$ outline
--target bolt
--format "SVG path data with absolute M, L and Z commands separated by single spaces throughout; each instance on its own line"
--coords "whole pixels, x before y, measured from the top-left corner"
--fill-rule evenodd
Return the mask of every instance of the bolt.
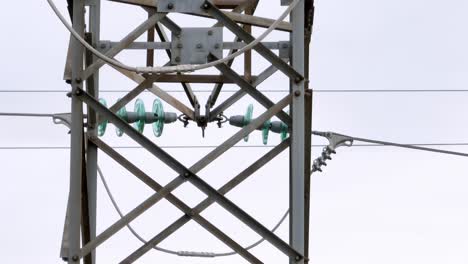
M 185 178 L 189 178 L 190 176 L 189 172 L 185 172 L 184 175 Z
M 283 43 L 282 46 L 282 48 L 288 48 L 288 44 L 287 43 Z
M 75 95 L 80 96 L 81 94 L 81 90 L 80 89 L 76 89 L 75 91 Z
M 300 77 L 296 77 L 298 78 L 294 78 L 296 79 L 294 80 L 296 84 L 298 84 L 304 79 Z
M 209 36 L 213 35 L 213 31 L 211 30 L 209 30 L 208 33 Z
M 177 44 L 177 48 L 182 49 L 183 48 L 183 44 L 182 43 L 178 43 L 180 44 Z
M 175 57 L 175 61 L 178 62 L 182 61 L 181 60 L 180 57 Z
M 79 257 L 76 255 L 75 254 L 72 258 L 72 261 L 76 262 L 79 261 Z
M 301 95 L 301 91 L 300 90 L 296 90 L 294 93 L 295 96 L 298 97 Z
M 208 9 L 210 7 L 208 3 L 205 2 L 202 6 L 203 9 Z
M 80 78 L 76 78 L 75 80 L 78 84 L 82 82 L 82 79 Z
M 301 257 L 300 256 L 296 256 L 295 259 L 296 261 L 300 261 L 301 259 Z
M 168 9 L 170 10 L 174 8 L 174 4 L 173 3 L 169 3 L 167 6 Z
M 101 49 L 105 49 L 106 48 L 106 44 L 103 43 L 100 45 Z
M 204 46 L 200 43 L 198 43 L 196 46 L 196 48 L 200 49 Z
M 215 49 L 219 49 L 220 48 L 220 44 L 215 44 L 214 47 Z

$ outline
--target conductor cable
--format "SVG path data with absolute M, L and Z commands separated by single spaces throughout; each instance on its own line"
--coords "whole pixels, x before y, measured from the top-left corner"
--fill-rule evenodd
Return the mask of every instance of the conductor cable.
M 222 257 L 231 256 L 239 253 L 233 251 L 231 252 L 216 253 L 210 252 L 204 252 L 182 251 L 178 251 L 162 248 L 163 247 L 153 246 L 154 249 L 165 253 L 185 257 L 198 257 L 207 258 Z M 102 182 L 106 192 L 114 208 L 122 219 L 124 216 L 111 191 L 99 165 L 97 167 L 98 174 Z M 127 227 L 132 234 L 140 241 L 144 244 L 148 242 L 129 224 L 127 224 Z M 286 219 L 289 214 L 289 208 L 281 218 L 271 231 L 271 232 L 275 232 L 283 223 Z M 245 248 L 245 250 L 249 250 L 256 247 L 265 241 L 265 238 L 261 238 L 261 239 L 252 244 Z

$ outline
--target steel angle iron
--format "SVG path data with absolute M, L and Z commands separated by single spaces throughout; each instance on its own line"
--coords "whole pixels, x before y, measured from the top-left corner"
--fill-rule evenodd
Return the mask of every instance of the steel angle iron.
M 162 103 L 159 99 L 155 99 L 153 102 L 152 112 L 146 112 L 145 103 L 140 99 L 136 99 L 133 112 L 127 110 L 125 106 L 124 106 L 117 111 L 116 115 L 123 120 L 128 123 L 133 125 L 134 129 L 141 133 L 145 132 L 144 131 L 145 124 L 152 124 L 153 129 L 153 133 L 156 137 L 160 137 L 163 133 L 164 125 L 167 124 L 174 123 L 177 119 L 177 114 L 172 112 L 165 112 L 164 107 Z M 98 128 L 98 136 L 104 136 L 109 120 L 104 120 L 99 123 Z M 125 133 L 120 128 L 116 128 L 116 135 L 120 137 Z M 107 107 L 107 103 L 104 98 L 99 99 L 100 103 Z

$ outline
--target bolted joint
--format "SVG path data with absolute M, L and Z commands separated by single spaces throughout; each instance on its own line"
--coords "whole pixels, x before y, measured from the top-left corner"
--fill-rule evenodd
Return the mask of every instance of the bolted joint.
M 183 176 L 185 176 L 183 177 L 187 179 L 190 178 L 190 176 L 191 176 L 189 172 L 185 172 Z
M 201 8 L 206 10 L 210 8 L 210 5 L 208 1 L 205 1 L 201 7 Z
M 304 79 L 302 77 L 298 77 L 294 79 L 294 82 L 297 84 L 301 83 Z
M 82 90 L 80 89 L 76 89 L 74 92 L 75 95 L 77 96 L 81 96 L 82 94 Z
M 300 90 L 296 90 L 294 93 L 295 96 L 298 97 L 302 95 L 300 94 L 302 94 Z

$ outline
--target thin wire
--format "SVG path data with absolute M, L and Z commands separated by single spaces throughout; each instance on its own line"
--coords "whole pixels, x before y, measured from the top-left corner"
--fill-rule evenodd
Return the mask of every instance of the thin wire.
M 222 257 L 229 256 L 238 254 L 236 251 L 219 253 L 203 252 L 176 251 L 155 246 L 153 248 L 159 251 L 174 255 L 187 257 L 191 256 L 202 257 Z M 100 178 L 103 184 L 107 194 L 112 203 L 114 208 L 122 219 L 124 216 L 113 195 L 99 165 L 98 164 L 97 169 Z M 134 236 L 144 244 L 148 244 L 146 240 L 138 234 L 130 224 L 126 224 L 127 227 Z M 279 228 L 286 219 L 289 214 L 289 209 L 288 209 L 271 231 L 273 233 Z M 245 250 L 249 250 L 259 245 L 265 241 L 265 238 L 261 238 L 256 242 L 245 248 Z
M 177 72 L 188 72 L 205 69 L 211 67 L 227 62 L 233 59 L 251 49 L 265 39 L 272 31 L 276 29 L 279 25 L 292 11 L 301 0 L 294 0 L 280 17 L 271 24 L 269 28 L 262 33 L 259 37 L 234 53 L 228 56 L 209 63 L 194 65 L 180 65 L 174 66 L 152 67 L 135 67 L 126 65 L 101 53 L 84 40 L 74 29 L 60 12 L 52 0 L 46 0 L 49 4 L 55 14 L 72 35 L 76 39 L 96 56 L 109 64 L 122 69 L 137 73 L 144 73 L 153 74 Z
M 451 89 L 447 90 L 439 89 L 387 89 L 381 90 L 371 89 L 354 89 L 350 90 L 346 89 L 329 89 L 327 90 L 321 89 L 317 90 L 313 90 L 314 93 L 447 93 L 463 93 L 468 92 L 468 89 Z M 0 90 L 0 93 L 66 93 L 70 92 L 70 90 Z M 126 93 L 131 92 L 128 90 L 100 90 L 99 93 Z M 286 93 L 290 90 L 259 90 L 260 92 L 269 93 Z M 185 93 L 185 90 L 165 90 L 165 92 L 170 93 Z M 195 90 L 192 92 L 199 93 L 211 93 L 213 90 Z M 226 93 L 233 93 L 238 92 L 238 90 L 230 89 L 227 89 L 220 91 Z M 145 90 L 144 92 L 150 92 Z
M 70 149 L 70 146 L 0 146 L 0 150 L 65 150 Z M 198 145 L 186 146 L 164 145 L 159 148 L 166 149 L 212 149 L 218 147 L 213 145 Z M 468 143 L 423 143 L 421 144 L 417 143 L 415 144 L 410 144 L 402 145 L 406 147 L 409 146 L 468 146 Z M 233 146 L 232 148 L 267 148 L 274 148 L 274 145 L 247 145 L 243 146 Z M 353 144 L 353 147 L 390 147 L 393 145 L 367 144 Z M 142 146 L 113 146 L 113 148 L 118 149 L 142 149 Z M 311 148 L 322 148 L 328 145 L 322 144 L 314 144 Z

